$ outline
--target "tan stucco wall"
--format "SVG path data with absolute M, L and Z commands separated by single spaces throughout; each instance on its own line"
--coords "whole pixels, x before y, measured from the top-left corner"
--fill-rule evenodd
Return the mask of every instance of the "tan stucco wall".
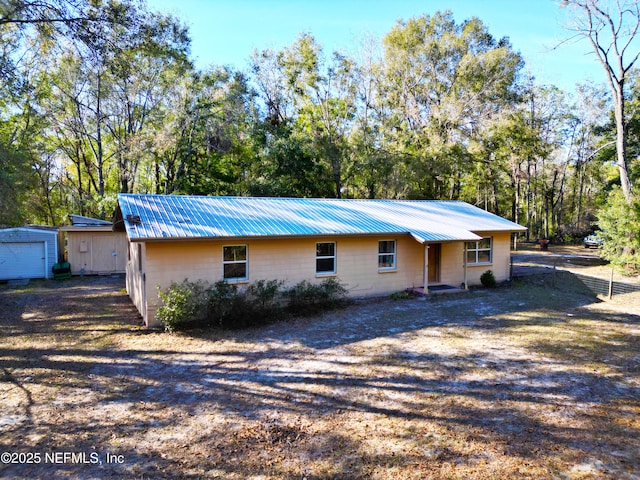
M 146 259 L 145 257 L 146 243 L 129 243 L 128 248 L 128 259 L 126 267 L 126 288 L 128 294 L 146 323 L 147 310 L 146 305 L 146 274 L 144 273 L 146 268 Z
M 73 275 L 87 274 L 125 273 L 127 260 L 127 239 L 125 232 L 74 231 L 67 231 L 67 259 L 71 266 L 71 270 Z
M 415 286 L 421 286 L 423 282 L 424 247 L 409 237 L 386 237 L 375 237 L 304 238 L 256 240 L 146 243 L 143 272 L 139 272 L 132 264 L 138 265 L 136 244 L 133 244 L 130 264 L 127 271 L 132 278 L 127 283 L 128 292 L 149 326 L 155 326 L 154 314 L 158 304 L 157 287 L 165 289 L 174 281 L 202 279 L 211 282 L 222 280 L 222 246 L 227 245 L 248 245 L 248 281 L 243 283 L 274 279 L 283 280 L 288 287 L 306 279 L 318 283 L 328 276 L 315 274 L 315 250 L 317 242 L 336 241 L 336 276 L 348 288 L 350 296 L 371 296 L 389 293 Z M 397 266 L 394 271 L 378 272 L 378 240 L 396 240 Z M 141 297 L 146 294 L 146 315 L 142 312 Z
M 479 235 L 492 238 L 492 260 L 490 263 L 472 264 L 467 265 L 467 284 L 470 286 L 476 286 L 481 284 L 480 277 L 486 270 L 492 270 L 498 282 L 502 282 L 510 279 L 510 242 L 511 236 L 510 232 L 473 232 Z M 440 283 L 455 286 L 461 286 L 464 282 L 464 242 L 451 243 L 443 244 L 441 256 L 441 274 Z
M 493 232 L 473 232 L 484 237 L 492 237 L 493 241 L 492 261 L 490 264 L 468 265 L 467 276 L 468 274 L 468 284 L 471 286 L 481 284 L 480 277 L 485 271 L 492 270 L 497 281 L 502 282 L 510 279 L 510 240 L 511 236 L 509 232 L 491 233 Z
M 248 281 L 243 283 L 274 279 L 283 280 L 288 287 L 304 280 L 319 282 L 326 276 L 317 276 L 315 270 L 315 254 L 316 242 L 336 242 L 336 277 L 348 288 L 350 296 L 357 297 L 383 295 L 423 285 L 424 273 L 424 246 L 407 235 L 401 236 L 333 237 L 235 240 L 231 241 L 210 241 L 148 242 L 143 244 L 132 244 L 127 272 L 127 289 L 135 304 L 149 326 L 157 326 L 154 316 L 158 303 L 158 288 L 165 289 L 174 281 L 202 279 L 211 282 L 222 280 L 222 246 L 227 245 L 248 245 Z M 493 237 L 493 263 L 468 267 L 468 285 L 479 284 L 479 276 L 488 269 L 492 269 L 499 281 L 507 280 L 509 272 L 509 233 L 493 234 L 482 234 Z M 441 244 L 440 283 L 458 286 L 464 281 L 463 242 Z M 378 271 L 378 244 L 379 240 L 396 240 L 397 264 L 395 271 Z M 138 258 L 138 245 L 143 256 L 141 265 Z

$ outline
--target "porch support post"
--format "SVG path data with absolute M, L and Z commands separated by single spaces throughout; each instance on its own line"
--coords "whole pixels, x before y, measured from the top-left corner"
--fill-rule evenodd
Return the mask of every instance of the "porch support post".
M 429 292 L 428 287 L 429 265 L 429 245 L 425 243 L 424 248 L 424 281 L 423 288 L 424 294 L 428 294 Z
M 464 246 L 463 251 L 463 260 L 464 280 L 464 290 L 468 290 L 467 268 L 467 267 L 467 241 L 463 242 Z

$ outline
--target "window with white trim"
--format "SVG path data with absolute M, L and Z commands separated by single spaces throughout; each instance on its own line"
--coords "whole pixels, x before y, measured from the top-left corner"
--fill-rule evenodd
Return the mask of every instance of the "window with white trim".
M 223 278 L 226 280 L 235 281 L 248 280 L 248 264 L 247 245 L 231 245 L 229 246 L 223 246 Z
M 481 239 L 483 240 L 472 242 L 467 242 L 467 264 L 488 264 L 492 262 L 492 237 L 486 237 Z
M 322 242 L 320 243 L 316 243 L 316 274 L 336 274 L 336 246 L 335 242 Z
M 396 240 L 379 240 L 378 259 L 378 269 L 382 271 L 396 270 Z

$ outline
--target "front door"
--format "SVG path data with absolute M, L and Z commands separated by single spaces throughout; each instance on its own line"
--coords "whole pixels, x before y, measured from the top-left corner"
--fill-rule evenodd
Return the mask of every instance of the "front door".
M 439 283 L 440 279 L 440 264 L 441 244 L 430 244 L 428 250 L 428 280 L 429 284 Z

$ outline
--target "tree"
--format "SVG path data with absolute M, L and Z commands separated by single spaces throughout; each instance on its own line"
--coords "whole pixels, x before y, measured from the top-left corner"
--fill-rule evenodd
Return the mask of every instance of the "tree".
M 637 274 L 640 270 L 640 201 L 634 199 L 630 206 L 620 189 L 616 188 L 610 194 L 606 204 L 598 213 L 598 225 L 601 230 L 599 234 L 603 239 L 602 256 L 616 266 L 631 274 Z
M 625 109 L 626 103 L 625 83 L 640 54 L 636 39 L 640 28 L 640 2 L 636 0 L 618 0 L 614 2 L 597 0 L 563 0 L 563 5 L 572 8 L 574 23 L 566 27 L 577 36 L 586 38 L 590 43 L 597 58 L 605 71 L 608 84 L 613 97 L 616 131 L 616 153 L 622 191 L 627 203 L 631 204 L 634 196 L 630 179 L 627 152 L 627 121 Z
M 507 39 L 495 40 L 477 17 L 457 25 L 450 10 L 399 22 L 383 40 L 386 81 L 385 97 L 393 113 L 389 122 L 399 150 L 409 159 L 411 190 L 410 195 L 425 198 L 460 198 L 463 177 L 472 169 L 472 158 L 468 150 L 469 141 L 478 135 L 484 125 L 516 100 L 518 72 L 522 65 L 521 57 L 513 51 Z
M 62 159 L 70 168 L 65 177 L 72 184 L 73 206 L 83 214 L 102 217 L 110 214 L 117 193 L 134 191 L 140 166 L 153 161 L 148 146 L 149 132 L 159 127 L 164 98 L 184 71 L 190 67 L 187 57 L 189 41 L 184 28 L 174 18 L 155 15 L 136 9 L 133 3 L 120 3 L 120 11 L 126 11 L 126 21 L 94 25 L 97 34 L 63 51 L 50 52 L 56 67 L 49 77 L 56 93 L 47 106 L 54 134 L 52 138 Z
M 119 191 L 125 193 L 133 191 L 137 178 L 137 173 L 147 147 L 143 133 L 145 129 L 152 127 L 154 116 L 159 115 L 163 97 L 172 87 L 175 80 L 191 69 L 187 56 L 190 41 L 185 28 L 175 18 L 140 12 L 140 21 L 125 28 L 121 27 L 113 29 L 111 41 L 114 46 L 115 55 L 107 59 L 107 66 L 112 86 L 112 95 L 106 99 L 109 114 L 105 121 L 105 126 L 111 137 L 115 150 L 114 155 L 118 164 Z
M 127 7 L 126 2 L 97 0 L 3 0 L 0 4 L 0 30 L 12 29 L 13 36 L 17 40 L 34 32 L 45 49 L 59 43 L 64 39 L 69 41 L 71 45 L 94 42 L 100 35 L 104 26 L 113 26 L 119 23 L 124 24 L 134 19 L 128 18 L 131 12 Z
M 0 94 L 0 127 L 15 124 L 14 119 L 24 118 L 22 136 L 29 139 L 28 143 L 15 141 L 16 136 L 12 135 L 13 140 L 3 144 L 8 158 L 29 158 L 29 167 L 22 173 L 32 175 L 36 181 L 31 183 L 31 191 L 24 195 L 24 212 L 28 212 L 31 221 L 42 221 L 53 223 L 59 220 L 51 189 L 58 183 L 52 180 L 59 165 L 59 152 L 50 140 L 54 131 L 51 127 L 52 95 L 53 74 L 57 58 L 81 54 L 104 38 L 103 34 L 115 25 L 125 22 L 128 11 L 122 2 L 103 2 L 99 0 L 7 0 L 0 3 L 0 81 L 4 84 Z
M 178 94 L 179 101 L 167 106 L 165 119 L 169 128 L 160 130 L 167 144 L 155 140 L 152 149 L 161 162 L 163 173 L 166 177 L 167 193 L 174 192 L 210 195 L 240 195 L 248 193 L 247 179 L 253 163 L 250 135 L 250 126 L 254 120 L 251 108 L 253 94 L 244 75 L 227 67 L 213 67 L 208 70 L 194 75 Z
M 345 164 L 349 157 L 348 134 L 355 111 L 355 97 L 353 69 L 353 61 L 335 52 L 327 68 L 321 47 L 310 34 L 302 34 L 293 44 L 278 52 L 267 50 L 254 54 L 252 67 L 267 110 L 262 128 L 262 139 L 266 162 L 264 171 L 271 179 L 271 183 L 285 188 L 266 192 L 272 194 L 284 194 L 302 196 L 341 197 L 343 190 Z
M 352 159 L 348 166 L 346 177 L 351 182 L 348 186 L 353 196 L 365 196 L 369 198 L 396 198 L 404 195 L 404 181 L 398 181 L 402 178 L 403 166 L 402 157 L 393 151 L 390 133 L 392 129 L 389 122 L 391 111 L 384 97 L 385 81 L 379 41 L 369 36 L 362 44 L 354 70 L 355 80 L 355 116 L 349 139 Z
M 25 201 L 26 194 L 31 190 L 35 182 L 35 179 L 32 174 L 30 167 L 33 160 L 28 153 L 17 151 L 9 146 L 4 132 L 0 132 L 0 190 L 2 193 L 0 196 L 0 225 L 20 225 L 26 220 Z
M 39 62 L 36 52 L 28 49 L 21 49 L 21 45 L 15 35 L 15 25 L 0 25 L 0 85 L 0 129 L 0 224 L 20 224 L 29 219 L 33 205 L 26 201 L 37 184 L 35 172 L 41 166 L 38 151 L 41 146 L 42 133 L 46 126 L 38 104 L 48 96 L 48 86 L 38 74 Z
M 80 24 L 86 24 L 86 22 L 99 20 L 99 18 L 91 8 L 95 2 L 90 2 L 86 0 L 5 0 L 0 6 L 0 25 L 10 24 L 23 25 L 36 24 L 39 28 L 43 28 L 48 24 L 60 24 L 68 26 Z
M 592 232 L 592 225 L 597 207 L 596 201 L 605 184 L 604 177 L 608 169 L 603 169 L 600 156 L 603 152 L 608 158 L 615 157 L 615 140 L 611 141 L 603 135 L 608 118 L 610 103 L 607 93 L 602 85 L 580 84 L 576 86 L 577 95 L 570 107 L 570 121 L 572 125 L 572 133 L 567 156 L 573 170 L 573 176 L 569 184 L 570 203 L 565 220 L 567 226 L 566 233 L 580 238 Z
M 49 80 L 53 87 L 54 95 L 46 107 L 53 130 L 50 141 L 55 147 L 61 162 L 65 168 L 71 194 L 71 207 L 83 215 L 103 215 L 94 204 L 104 197 L 107 189 L 108 163 L 113 154 L 106 149 L 106 134 L 104 125 L 107 114 L 104 110 L 105 97 L 109 95 L 110 84 L 107 78 L 106 66 L 87 55 L 83 57 L 72 54 L 57 58 L 57 68 L 52 72 Z
M 627 126 L 628 137 L 627 152 L 630 158 L 640 159 L 640 70 L 636 69 L 634 72 L 630 82 L 630 101 L 627 108 L 628 118 Z M 640 178 L 640 161 L 630 164 L 630 175 L 632 182 Z

